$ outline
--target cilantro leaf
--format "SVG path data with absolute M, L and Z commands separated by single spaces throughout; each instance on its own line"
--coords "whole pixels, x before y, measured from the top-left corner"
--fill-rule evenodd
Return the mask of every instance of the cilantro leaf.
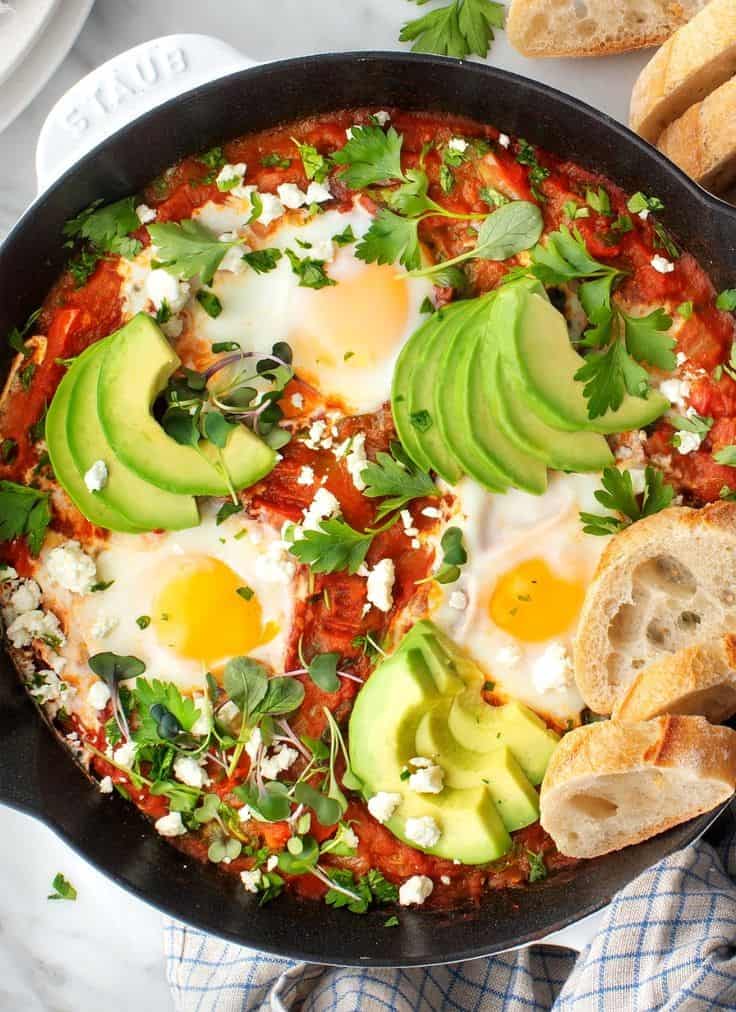
M 401 154 L 403 139 L 392 126 L 386 132 L 378 125 L 366 125 L 352 127 L 352 136 L 343 147 L 332 156 L 335 164 L 347 166 L 341 174 L 342 181 L 354 190 L 390 180 L 405 182 L 406 178 L 401 167 Z
M 68 238 L 86 240 L 102 251 L 115 252 L 115 244 L 141 226 L 135 211 L 135 198 L 127 197 L 114 203 L 101 207 L 93 204 L 63 226 L 62 233 Z M 136 252 L 141 248 L 138 242 Z
M 409 270 L 415 270 L 421 267 L 421 259 L 418 235 L 418 221 L 404 218 L 382 207 L 377 213 L 370 227 L 361 240 L 355 251 L 356 257 L 368 263 L 391 264 L 399 262 Z
M 664 484 L 663 474 L 649 465 L 645 470 L 645 486 L 640 505 L 634 490 L 630 471 L 610 466 L 604 469 L 602 477 L 603 489 L 595 492 L 595 498 L 607 509 L 616 511 L 620 516 L 611 516 L 581 512 L 580 517 L 585 533 L 602 536 L 613 534 L 639 520 L 663 510 L 671 504 L 674 494 L 672 486 Z
M 64 900 L 73 901 L 77 899 L 78 894 L 76 889 L 65 877 L 62 873 L 57 873 L 53 879 L 52 886 L 54 892 L 48 895 L 46 899 L 53 900 Z
M 504 27 L 505 7 L 493 0 L 453 0 L 447 6 L 438 8 L 419 18 L 409 21 L 402 27 L 399 40 L 405 42 L 413 42 L 412 51 L 450 56 L 461 59 L 472 54 L 483 57 L 487 55 L 494 37 L 494 29 Z M 421 4 L 427 0 L 416 0 Z
M 307 179 L 322 183 L 329 173 L 330 165 L 329 157 L 324 156 L 312 145 L 305 143 L 301 143 L 293 137 L 292 140 L 298 150 Z
M 357 532 L 339 517 L 321 521 L 318 529 L 304 531 L 301 537 L 290 546 L 290 551 L 303 563 L 309 565 L 314 573 L 327 573 L 345 570 L 354 575 L 363 563 L 374 536 L 374 532 Z
M 630 197 L 627 203 L 627 209 L 632 213 L 639 213 L 646 210 L 651 212 L 663 210 L 664 206 L 663 202 L 657 197 L 649 197 L 640 191 L 638 191 Z
M 40 551 L 51 517 L 49 494 L 3 479 L 0 483 L 0 542 L 11 541 L 24 536 L 32 555 L 37 556 Z
M 736 289 L 726 289 L 718 294 L 715 303 L 717 309 L 732 312 L 736 311 Z
M 327 274 L 325 268 L 325 261 L 309 257 L 301 258 L 291 249 L 286 249 L 286 254 L 291 264 L 293 273 L 299 277 L 299 286 L 317 290 L 326 287 L 336 285 L 336 281 Z
M 519 137 L 516 158 L 518 163 L 529 167 L 529 175 L 528 177 L 531 191 L 537 200 L 543 201 L 546 199 L 544 194 L 539 188 L 539 184 L 545 180 L 550 174 L 550 170 L 540 164 L 537 155 L 535 148 L 524 139 Z
M 666 371 L 673 371 L 676 366 L 676 357 L 674 352 L 675 340 L 667 334 L 672 324 L 672 320 L 663 309 L 657 309 L 643 317 L 632 317 L 619 310 L 621 316 L 624 322 L 626 346 L 629 353 L 638 362 L 645 362 Z
M 548 874 L 543 852 L 534 852 L 527 849 L 527 855 L 529 867 L 528 874 L 528 881 L 531 883 L 545 879 Z
M 277 248 L 266 248 L 264 249 L 256 250 L 245 253 L 242 259 L 255 271 L 259 274 L 267 273 L 274 269 L 283 256 L 283 252 Z
M 379 452 L 376 456 L 376 461 L 367 465 L 360 474 L 366 484 L 365 495 L 372 498 L 385 497 L 378 509 L 377 520 L 394 511 L 402 508 L 408 503 L 418 498 L 439 496 L 440 492 L 429 474 L 409 463 L 405 463 L 384 452 Z
M 203 284 L 210 284 L 214 274 L 228 250 L 238 245 L 236 242 L 221 242 L 214 237 L 213 233 L 195 220 L 185 220 L 178 223 L 154 223 L 148 226 L 152 241 L 156 246 L 162 265 L 168 272 L 180 278 L 188 279 L 198 275 Z

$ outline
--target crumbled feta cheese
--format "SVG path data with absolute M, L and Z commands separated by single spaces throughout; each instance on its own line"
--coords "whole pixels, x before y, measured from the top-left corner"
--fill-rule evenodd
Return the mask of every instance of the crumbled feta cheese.
M 155 828 L 160 835 L 166 837 L 177 837 L 188 832 L 183 824 L 180 812 L 176 811 L 170 812 L 166 815 L 158 819 L 155 823 Z
M 191 734 L 196 737 L 203 737 L 210 733 L 211 725 L 211 719 L 209 706 L 204 695 L 195 693 L 192 697 L 192 701 L 199 713 L 199 715 L 191 728 Z
M 252 731 L 248 740 L 245 746 L 245 751 L 252 763 L 255 761 L 259 750 L 263 743 L 262 736 L 260 729 L 257 727 Z
M 240 872 L 240 878 L 244 888 L 248 892 L 253 893 L 257 893 L 262 879 L 262 873 L 260 869 L 253 869 Z
M 666 274 L 675 270 L 675 264 L 658 254 L 655 254 L 650 261 L 651 266 L 658 272 L 662 274 Z
M 306 193 L 306 201 L 308 204 L 315 203 L 322 203 L 332 199 L 332 194 L 327 184 L 315 182 L 314 181 L 309 183 Z
M 381 127 L 385 127 L 391 118 L 390 114 L 384 110 L 380 110 L 373 114 L 373 117 L 376 121 Z
M 442 515 L 441 510 L 436 507 L 428 506 L 421 509 L 421 514 L 426 517 L 433 519 L 439 519 Z
M 180 316 L 172 316 L 167 322 L 160 325 L 165 335 L 172 340 L 178 338 L 183 331 L 184 323 Z
M 638 212 L 638 215 L 641 220 L 646 221 L 650 215 L 650 211 L 648 208 L 644 208 Z
M 66 640 L 56 615 L 51 612 L 44 612 L 37 609 L 25 613 L 15 618 L 6 630 L 6 635 L 12 646 L 18 649 L 29 646 L 33 640 L 38 639 L 48 643 L 62 645 Z
M 448 149 L 456 152 L 463 153 L 468 149 L 468 142 L 462 138 L 454 137 L 449 140 L 447 145 Z
M 109 688 L 102 680 L 98 679 L 90 687 L 87 694 L 87 701 L 95 710 L 103 710 L 111 698 L 111 694 Z
M 354 127 L 348 127 L 350 128 L 346 128 L 345 132 L 347 140 L 352 140 L 353 138 L 353 131 Z
M 246 270 L 247 265 L 243 258 L 243 254 L 247 251 L 243 246 L 237 245 L 228 249 L 219 265 L 218 270 L 238 274 Z
M 446 875 L 441 875 L 440 880 L 443 885 L 449 885 L 451 884 L 451 880 L 450 876 Z
M 573 666 L 566 647 L 561 642 L 552 642 L 532 666 L 532 679 L 536 690 L 541 693 L 557 690 L 564 690 L 572 684 Z
M 379 822 L 383 824 L 391 818 L 402 799 L 401 794 L 381 791 L 380 791 L 368 800 L 367 805 L 370 814 Z
M 297 479 L 297 484 L 307 486 L 314 484 L 315 478 L 315 474 L 313 468 L 305 464 L 300 470 Z
M 50 551 L 46 559 L 45 566 L 50 579 L 72 593 L 87 594 L 97 579 L 95 562 L 82 549 L 78 541 L 70 540 Z
M 109 775 L 104 777 L 100 780 L 98 785 L 100 793 L 105 794 L 109 794 L 113 792 L 114 787 L 112 779 Z
M 288 549 L 282 541 L 274 541 L 267 546 L 266 551 L 258 554 L 255 564 L 255 574 L 257 578 L 266 583 L 289 585 L 296 572 L 296 564 L 289 556 Z
M 313 259 L 324 263 L 328 263 L 332 261 L 334 257 L 335 249 L 332 239 L 328 238 L 320 241 L 314 242 L 309 252 L 309 256 Z
M 680 455 L 687 455 L 699 449 L 703 437 L 697 433 L 682 430 L 677 433 L 676 449 Z
M 645 469 L 641 467 L 628 467 L 632 482 L 632 489 L 635 495 L 639 495 L 644 492 L 646 485 L 646 476 Z
M 308 447 L 312 449 L 317 449 L 320 441 L 323 437 L 326 431 L 327 425 L 325 419 L 317 419 L 311 423 L 305 442 Z
M 401 885 L 399 891 L 399 905 L 406 906 L 413 904 L 423 904 L 426 899 L 432 892 L 434 887 L 432 881 L 429 877 L 422 875 L 413 875 Z
M 405 834 L 409 840 L 421 847 L 430 848 L 436 845 L 440 838 L 441 834 L 440 828 L 432 817 L 426 816 L 414 818 L 407 818 L 405 825 Z
M 395 578 L 395 568 L 393 560 L 389 558 L 381 559 L 368 573 L 366 592 L 368 602 L 384 612 L 389 612 L 393 604 L 393 596 L 392 591 Z
M 40 703 L 59 703 L 65 707 L 75 694 L 75 690 L 60 680 L 56 672 L 48 669 L 44 669 L 38 672 L 38 677 L 44 679 L 40 685 L 29 685 L 29 690 L 32 696 Z
M 118 625 L 118 618 L 106 613 L 102 612 L 97 615 L 90 631 L 93 638 L 103 639 L 109 635 Z
M 418 532 L 417 528 L 413 526 L 414 522 L 410 512 L 407 508 L 400 511 L 400 517 L 405 535 L 410 538 L 415 536 Z
M 0 566 L 0 582 L 5 582 L 16 579 L 18 578 L 18 574 L 14 567 L 8 565 Z
M 686 400 L 690 394 L 690 383 L 686 380 L 676 378 L 672 378 L 663 381 L 659 385 L 659 389 L 663 396 L 667 398 L 673 405 L 681 409 L 686 408 Z
M 157 212 L 153 209 L 144 203 L 140 203 L 135 209 L 135 212 L 141 225 L 145 225 L 156 220 Z
M 89 469 L 84 473 L 84 483 L 90 492 L 98 492 L 104 488 L 108 479 L 108 469 L 104 460 L 100 459 L 93 463 Z
M 277 188 L 277 192 L 280 200 L 285 207 L 291 209 L 296 209 L 303 206 L 308 202 L 306 193 L 293 183 L 282 183 Z
M 498 143 L 503 147 L 509 149 L 511 141 L 509 135 L 504 133 L 500 133 L 498 137 Z
M 676 355 L 676 363 L 679 368 L 688 361 L 686 353 L 679 351 Z
M 272 854 L 267 860 L 266 865 L 266 871 L 272 871 L 276 869 L 278 865 L 278 857 L 276 854 Z
M 250 821 L 252 817 L 252 811 L 248 805 L 243 805 L 238 811 L 238 817 L 240 822 L 243 823 Z
M 322 520 L 333 516 L 340 511 L 340 502 L 327 488 L 319 487 L 309 507 L 303 511 L 302 531 L 318 530 Z
M 422 768 L 411 774 L 408 780 L 408 787 L 412 790 L 418 793 L 439 794 L 442 790 L 444 785 L 444 770 L 439 766 L 434 764 L 424 768 Z
M 366 488 L 366 484 L 362 477 L 362 472 L 365 468 L 367 464 L 367 458 L 365 448 L 365 433 L 358 433 L 353 438 L 351 442 L 350 450 L 345 459 L 345 464 L 350 475 L 353 484 L 356 489 L 361 492 Z
M 467 608 L 468 600 L 466 593 L 460 590 L 456 590 L 450 594 L 449 603 L 449 607 L 455 610 L 463 611 Z
M 260 766 L 260 771 L 264 779 L 269 780 L 273 780 L 277 779 L 279 773 L 288 769 L 295 761 L 299 755 L 298 751 L 286 745 L 279 745 L 275 750 L 273 755 L 262 760 Z
M 260 225 L 266 226 L 284 214 L 284 205 L 276 195 L 267 193 L 259 193 L 262 207 L 261 213 L 257 220 Z
M 135 758 L 137 750 L 137 746 L 135 742 L 129 741 L 120 745 L 114 752 L 114 761 L 120 766 L 127 768 L 131 767 Z
M 147 296 L 153 304 L 156 310 L 160 310 L 165 302 L 173 314 L 178 313 L 188 301 L 191 293 L 191 287 L 189 282 L 176 278 L 166 270 L 162 268 L 156 268 L 150 272 L 146 279 L 145 288 Z
M 41 590 L 38 584 L 33 580 L 27 579 L 22 581 L 9 597 L 9 605 L 14 611 L 15 615 L 21 614 L 38 609 L 41 601 Z
M 222 192 L 227 192 L 242 184 L 247 168 L 246 163 L 238 163 L 234 164 L 226 164 L 220 170 L 215 180 L 218 189 Z
M 199 764 L 194 757 L 181 755 L 175 759 L 173 766 L 174 777 L 188 786 L 200 789 L 208 783 L 208 778 L 206 772 Z
M 416 756 L 409 760 L 409 765 L 415 769 L 428 768 L 434 765 L 433 761 L 429 758 L 420 756 Z
M 292 406 L 296 408 L 297 410 L 301 410 L 304 406 L 304 398 L 302 394 L 297 392 L 297 393 L 292 394 L 290 399 Z

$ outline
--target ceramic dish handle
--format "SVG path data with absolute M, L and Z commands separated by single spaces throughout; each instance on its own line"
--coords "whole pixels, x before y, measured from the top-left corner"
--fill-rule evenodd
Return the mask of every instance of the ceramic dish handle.
M 601 927 L 607 908 L 604 908 L 540 940 L 543 945 L 555 945 L 571 949 L 580 954 L 590 943 Z
M 77 160 L 111 134 L 149 110 L 173 97 L 217 78 L 254 65 L 253 61 L 222 40 L 200 34 L 176 34 L 149 41 L 120 54 L 89 73 L 70 89 L 54 106 L 42 126 L 36 152 L 36 169 L 39 192 L 45 189 Z

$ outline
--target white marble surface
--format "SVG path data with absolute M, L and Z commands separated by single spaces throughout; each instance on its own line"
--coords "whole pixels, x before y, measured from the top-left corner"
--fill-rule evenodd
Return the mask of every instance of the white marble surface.
M 69 1012 L 83 1008 L 113 1012 L 166 1012 L 173 1008 L 164 977 L 159 914 L 128 895 L 92 869 L 47 829 L 16 813 L 0 809 L 0 1011 L 5 1012 Z M 203 5 L 201 0 L 98 0 L 76 46 L 31 106 L 0 137 L 0 238 L 5 234 L 35 194 L 33 165 L 36 139 L 45 116 L 57 98 L 86 72 L 129 46 L 172 32 L 205 32 L 223 37 L 256 60 L 269 60 L 323 51 L 401 48 L 396 41 L 402 20 L 416 14 L 416 8 L 401 0 L 349 0 L 340 4 L 326 0 L 232 0 Z M 631 84 L 647 56 L 640 54 L 604 60 L 533 62 L 521 58 L 501 37 L 491 53 L 492 62 L 577 95 L 624 121 Z M 77 903 L 46 901 L 55 872 L 62 870 L 80 891 Z

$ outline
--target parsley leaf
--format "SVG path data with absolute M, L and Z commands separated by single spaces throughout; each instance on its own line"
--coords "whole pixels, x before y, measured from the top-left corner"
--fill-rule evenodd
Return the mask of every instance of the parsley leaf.
M 128 197 L 103 207 L 92 205 L 70 220 L 63 227 L 62 232 L 67 238 L 86 240 L 99 249 L 108 252 L 121 252 L 121 248 L 128 249 L 124 240 L 129 234 L 141 226 L 135 211 L 135 198 Z M 135 255 L 141 247 L 139 241 L 134 251 L 123 255 Z
M 674 489 L 669 485 L 665 485 L 662 473 L 649 466 L 645 470 L 645 487 L 640 505 L 634 490 L 630 471 L 610 466 L 604 469 L 602 477 L 603 490 L 595 491 L 595 498 L 607 509 L 616 511 L 620 516 L 611 516 L 581 512 L 580 517 L 584 532 L 589 534 L 603 536 L 612 534 L 643 518 L 654 514 L 669 506 L 674 496 Z
M 314 573 L 327 573 L 345 570 L 352 574 L 356 573 L 364 561 L 375 534 L 371 531 L 363 532 L 356 531 L 340 518 L 321 520 L 318 530 L 306 530 L 290 547 L 290 551 L 303 563 L 309 565 Z
M 13 540 L 21 537 L 25 538 L 32 555 L 37 556 L 40 551 L 51 517 L 49 494 L 3 479 L 0 483 L 0 542 Z
M 531 883 L 545 879 L 548 875 L 543 852 L 534 852 L 527 849 L 527 855 L 529 867 L 528 876 L 529 883 Z
M 336 281 L 328 276 L 325 270 L 325 261 L 309 257 L 301 258 L 292 250 L 286 249 L 286 254 L 291 264 L 293 273 L 299 277 L 299 286 L 318 290 L 325 287 L 336 285 Z
M 386 132 L 378 125 L 366 125 L 352 127 L 352 136 L 343 147 L 332 156 L 335 164 L 347 166 L 341 174 L 342 181 L 353 189 L 359 189 L 389 180 L 407 181 L 401 167 L 401 153 L 403 138 L 392 126 Z
M 48 895 L 47 899 L 52 900 L 64 900 L 73 901 L 77 899 L 77 891 L 73 885 L 68 881 L 62 873 L 57 873 L 53 879 L 52 886 L 54 892 Z
M 170 682 L 163 682 L 155 679 L 149 682 L 146 678 L 138 678 L 133 691 L 141 719 L 140 727 L 133 733 L 133 739 L 140 743 L 155 743 L 171 741 L 182 731 L 189 732 L 201 713 L 190 698 L 182 696 L 177 686 Z
M 441 7 L 407 23 L 402 27 L 399 40 L 403 42 L 413 42 L 412 51 L 450 56 L 461 59 L 472 54 L 486 57 L 495 36 L 493 31 L 504 27 L 505 7 L 493 0 L 453 0 L 447 6 Z M 427 0 L 416 0 L 420 5 Z
M 235 242 L 221 242 L 215 238 L 211 232 L 197 221 L 185 220 L 179 223 L 154 223 L 149 226 L 152 242 L 156 245 L 162 265 L 168 272 L 180 278 L 189 279 L 198 274 L 203 284 L 210 284 L 214 274 L 228 250 L 239 244 Z
M 222 312 L 222 304 L 218 296 L 212 291 L 203 288 L 198 291 L 196 295 L 197 300 L 207 314 L 212 318 L 217 318 Z
M 283 252 L 277 248 L 266 248 L 264 249 L 256 250 L 245 253 L 242 259 L 255 271 L 259 274 L 267 273 L 274 269 L 283 256 Z
M 370 227 L 356 248 L 355 253 L 356 257 L 368 263 L 390 264 L 399 262 L 409 270 L 415 270 L 421 267 L 421 259 L 418 235 L 418 221 L 401 217 L 388 209 L 382 208 L 377 213 Z
M 679 431 L 688 431 L 699 435 L 703 437 L 707 435 L 714 423 L 714 419 L 711 417 L 702 416 L 693 410 L 690 410 L 686 416 L 672 416 L 670 420 L 675 428 Z
M 429 474 L 421 470 L 411 463 L 400 460 L 384 452 L 379 452 L 376 456 L 376 461 L 368 464 L 360 474 L 366 484 L 365 495 L 372 498 L 385 497 L 378 509 L 377 516 L 379 520 L 391 512 L 401 509 L 408 503 L 418 498 L 439 496 L 440 492 Z
M 672 320 L 663 309 L 657 309 L 644 317 L 632 317 L 619 310 L 621 317 L 624 322 L 626 347 L 630 355 L 639 362 L 645 362 L 666 371 L 670 371 L 676 368 L 676 357 L 674 352 L 675 340 L 667 334 L 672 324 Z

